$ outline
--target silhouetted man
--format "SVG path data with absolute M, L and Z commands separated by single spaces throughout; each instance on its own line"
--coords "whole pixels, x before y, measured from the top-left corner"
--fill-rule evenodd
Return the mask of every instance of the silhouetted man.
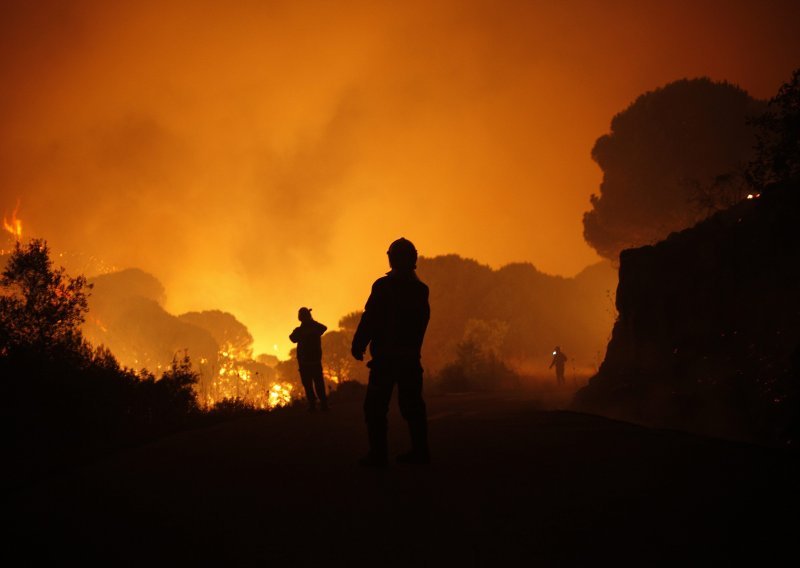
M 358 462 L 363 466 L 382 467 L 387 464 L 387 413 L 394 386 L 398 387 L 398 401 L 401 414 L 408 423 L 412 446 L 411 451 L 396 457 L 399 463 L 426 464 L 430 462 L 427 434 L 426 408 L 422 395 L 422 382 L 421 349 L 430 314 L 428 288 L 416 275 L 417 252 L 411 241 L 401 238 L 391 244 L 387 253 L 391 271 L 374 283 L 352 343 L 352 354 L 358 360 L 362 360 L 368 344 L 371 353 L 369 382 L 364 403 L 364 410 L 368 433 L 369 453 Z
M 314 320 L 311 314 L 311 309 L 303 307 L 298 310 L 298 318 L 301 323 L 299 327 L 295 328 L 289 337 L 292 342 L 297 343 L 297 357 L 301 379 L 306 395 L 309 411 L 314 411 L 316 407 L 316 398 L 320 400 L 322 410 L 327 410 L 327 399 L 322 368 L 321 336 L 327 330 L 326 326 Z
M 567 356 L 561 351 L 559 346 L 556 346 L 553 352 L 553 358 L 549 368 L 555 366 L 556 372 L 556 379 L 558 385 L 563 385 L 565 381 L 564 376 L 564 367 L 567 360 Z

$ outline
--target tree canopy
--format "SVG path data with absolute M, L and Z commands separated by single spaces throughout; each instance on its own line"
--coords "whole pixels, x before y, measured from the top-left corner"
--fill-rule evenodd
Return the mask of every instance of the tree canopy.
M 756 155 L 748 170 L 748 179 L 755 188 L 762 188 L 770 183 L 800 179 L 800 105 L 800 67 L 794 71 L 792 78 L 780 88 L 776 96 L 770 100 L 766 111 L 753 122 L 758 129 Z
M 50 470 L 56 464 L 174 431 L 196 419 L 198 409 L 194 388 L 198 378 L 188 358 L 174 360 L 160 378 L 147 371 L 135 372 L 121 366 L 106 347 L 92 348 L 80 331 L 88 309 L 87 295 L 90 285 L 83 276 L 72 278 L 61 268 L 54 268 L 46 241 L 35 239 L 25 245 L 17 243 L 0 277 L 0 372 L 5 390 L 0 406 L 4 417 L 10 423 L 15 439 L 6 457 L 12 471 L 22 479 Z
M 64 268 L 55 269 L 49 255 L 49 249 L 45 241 L 36 239 L 24 246 L 17 242 L 0 279 L 1 292 L 0 299 L 0 355 L 16 347 L 29 346 L 37 349 L 48 350 L 54 347 L 79 347 L 82 340 L 80 328 L 88 308 L 86 291 L 91 287 L 84 276 L 72 278 L 67 275 Z
M 604 172 L 599 194 L 591 197 L 592 209 L 584 215 L 584 238 L 602 256 L 617 262 L 620 250 L 658 242 L 673 232 L 691 226 L 709 213 L 709 208 L 698 207 L 698 199 L 708 205 L 710 193 L 716 195 L 723 206 L 738 198 L 737 189 L 744 186 L 733 178 L 744 180 L 743 173 L 753 154 L 755 127 L 750 119 L 760 114 L 764 105 L 735 85 L 700 78 L 676 81 L 639 97 L 626 109 L 613 118 L 610 132 L 596 140 L 591 156 Z M 734 194 L 724 199 L 718 196 L 722 192 Z

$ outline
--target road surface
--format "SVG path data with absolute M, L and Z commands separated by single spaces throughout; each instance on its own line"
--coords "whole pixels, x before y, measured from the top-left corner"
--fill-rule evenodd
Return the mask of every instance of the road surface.
M 164 438 L 145 446 L 129 449 L 17 490 L 17 529 L 6 554 L 23 554 L 29 563 L 101 560 L 106 565 L 341 565 L 414 566 L 535 565 L 651 565 L 718 563 L 752 557 L 767 565 L 780 552 L 793 549 L 798 527 L 798 456 L 788 452 L 658 430 L 565 411 L 543 411 L 537 398 L 523 392 L 429 397 L 432 466 L 394 466 L 382 471 L 360 469 L 355 462 L 365 449 L 365 431 L 358 402 L 341 402 L 326 413 L 308 413 L 299 408 L 233 421 Z M 390 416 L 390 446 L 394 455 L 407 450 L 407 432 L 394 404 Z

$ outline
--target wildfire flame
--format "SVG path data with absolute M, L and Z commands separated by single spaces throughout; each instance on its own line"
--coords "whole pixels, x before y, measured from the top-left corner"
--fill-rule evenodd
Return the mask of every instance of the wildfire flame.
M 250 404 L 257 408 L 270 410 L 276 408 L 290 405 L 297 394 L 293 392 L 293 385 L 287 382 L 281 381 L 268 380 L 247 368 L 250 358 L 249 353 L 238 350 L 230 344 L 225 344 L 218 353 L 218 360 L 219 368 L 209 377 L 210 383 L 206 391 L 201 398 L 203 404 L 210 407 L 216 403 L 226 400 L 239 400 Z
M 286 383 L 274 383 L 269 392 L 267 406 L 271 409 L 278 407 L 282 407 L 291 404 L 292 400 L 292 395 L 293 385 Z
M 20 206 L 20 201 L 18 198 L 16 206 L 12 213 L 9 221 L 4 214 L 3 223 L 4 230 L 12 235 L 16 241 L 20 241 L 22 236 L 22 221 L 16 217 Z

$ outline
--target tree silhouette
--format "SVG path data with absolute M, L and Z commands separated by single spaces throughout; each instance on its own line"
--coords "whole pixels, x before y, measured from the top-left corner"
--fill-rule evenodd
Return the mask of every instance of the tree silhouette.
M 457 344 L 455 361 L 445 366 L 439 374 L 437 386 L 442 390 L 448 392 L 456 392 L 490 390 L 519 387 L 520 376 L 506 365 L 494 350 L 478 343 L 474 337 L 467 336 L 464 340 Z
M 72 278 L 67 275 L 64 268 L 55 269 L 49 255 L 49 248 L 44 240 L 35 239 L 25 246 L 17 243 L 0 278 L 3 293 L 0 297 L 0 354 L 5 354 L 17 347 L 25 346 L 45 350 L 60 347 L 78 348 L 82 341 L 80 326 L 88 309 L 86 290 L 90 288 L 84 276 Z
M 127 269 L 122 271 L 96 276 L 88 281 L 93 286 L 89 300 L 89 313 L 81 330 L 84 338 L 95 345 L 102 344 L 109 348 L 122 365 L 138 368 L 145 367 L 152 370 L 167 368 L 176 354 L 188 349 L 193 361 L 204 373 L 204 377 L 208 379 L 211 369 L 218 369 L 218 354 L 221 343 L 215 337 L 226 338 L 223 334 L 217 332 L 218 324 L 211 318 L 207 318 L 207 323 L 189 321 L 185 318 L 172 315 L 163 306 L 165 291 L 161 283 L 152 275 L 137 269 Z
M 800 67 L 794 71 L 792 78 L 780 88 L 776 96 L 770 100 L 766 111 L 753 122 L 758 129 L 758 140 L 755 159 L 751 163 L 748 169 L 748 179 L 755 188 L 760 189 L 771 183 L 800 179 L 800 126 Z
M 190 323 L 209 332 L 219 346 L 232 351 L 242 357 L 251 358 L 253 347 L 253 338 L 246 326 L 237 320 L 232 314 L 218 310 L 209 310 L 200 312 L 187 312 L 177 317 L 181 320 Z
M 359 310 L 357 311 L 351 312 L 340 318 L 338 325 L 339 329 L 346 332 L 350 333 L 352 336 L 357 328 L 364 310 Z
M 81 325 L 87 312 L 87 281 L 82 275 L 71 279 L 62 268 L 54 269 L 47 244 L 42 240 L 33 240 L 27 245 L 17 244 L 0 278 L 0 376 L 3 380 L 4 395 L 0 400 L 0 413 L 8 422 L 15 442 L 5 456 L 20 479 L 46 471 L 55 464 L 67 462 L 123 445 L 145 440 L 190 425 L 199 416 L 195 394 L 196 375 L 187 356 L 177 360 L 158 378 L 150 372 L 122 368 L 109 350 L 102 346 L 95 349 L 82 336 Z
M 617 272 L 607 261 L 588 267 L 572 279 L 546 275 L 527 263 L 510 264 L 495 270 L 471 260 L 449 255 L 442 257 L 429 258 L 421 257 L 418 261 L 418 275 L 430 288 L 431 319 L 423 347 L 423 365 L 426 372 L 435 375 L 452 362 L 457 353 L 459 341 L 470 341 L 486 352 L 491 352 L 510 365 L 520 368 L 534 366 L 547 369 L 553 344 L 569 345 L 569 351 L 575 361 L 586 367 L 595 362 L 598 350 L 604 349 L 616 314 L 609 296 L 619 282 Z
M 335 330 L 326 332 L 322 337 L 322 363 L 327 379 L 337 377 L 338 382 L 352 381 L 367 382 L 367 370 L 363 363 L 352 359 L 351 348 L 354 330 Z
M 761 113 L 764 104 L 753 99 L 742 89 L 727 83 L 719 83 L 704 78 L 678 81 L 644 94 L 612 120 L 610 133 L 599 138 L 592 151 L 592 157 L 604 172 L 599 194 L 591 197 L 592 209 L 584 215 L 584 238 L 599 254 L 616 262 L 622 249 L 651 244 L 665 238 L 669 233 L 687 228 L 706 216 L 710 209 L 726 205 L 732 199 L 722 194 L 738 192 L 741 184 L 734 182 L 731 175 L 744 171 L 752 156 L 752 149 L 755 142 L 755 127 L 748 119 Z

